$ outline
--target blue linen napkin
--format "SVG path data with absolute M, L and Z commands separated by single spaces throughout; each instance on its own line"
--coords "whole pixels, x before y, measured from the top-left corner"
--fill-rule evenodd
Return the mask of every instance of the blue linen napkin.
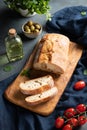
M 87 46 L 87 7 L 85 6 L 75 6 L 71 7 L 67 8 L 67 7 L 61 10 L 60 10 L 53 15 L 55 16 L 53 16 L 51 21 L 47 21 L 46 28 L 47 32 L 52 33 L 52 32 L 56 33 L 60 33 L 65 35 L 69 37 L 71 41 L 75 41 L 77 43 L 85 46 L 86 48 Z
M 87 75 L 84 75 L 83 71 L 87 69 L 87 50 L 84 49 L 82 56 L 78 63 L 76 68 L 72 76 L 70 81 L 67 86 L 62 96 L 53 113 L 46 117 L 45 117 L 29 111 L 25 109 L 15 105 L 6 100 L 3 95 L 5 90 L 10 83 L 16 78 L 17 74 L 16 74 L 9 78 L 0 82 L 0 130 L 56 130 L 54 125 L 55 119 L 56 119 L 58 115 L 62 115 L 65 109 L 69 107 L 74 107 L 78 104 L 82 103 L 87 104 L 87 85 L 86 86 L 83 90 L 79 91 L 75 91 L 73 88 L 74 83 L 79 80 L 84 80 L 86 83 L 87 84 Z M 77 40 L 76 36 L 77 37 L 79 38 L 79 33 L 78 29 L 79 29 L 81 33 L 82 27 L 85 21 L 83 20 L 84 21 L 82 25 L 81 26 L 80 22 L 76 21 L 76 18 L 80 20 L 82 17 L 82 19 L 85 18 L 86 20 L 86 16 L 84 16 L 80 15 L 81 10 L 82 11 L 86 11 L 87 9 L 86 7 L 81 6 L 77 7 L 74 7 L 66 8 L 62 10 L 55 13 L 52 19 L 53 20 L 49 22 L 48 20 L 47 25 L 47 30 L 50 32 L 56 32 L 64 34 L 66 29 L 66 33 L 68 29 L 68 34 L 70 30 L 70 39 L 71 38 L 75 37 L 74 40 Z M 72 22 L 68 23 L 70 17 L 71 18 L 73 22 L 75 20 L 76 25 L 75 24 L 74 29 L 78 26 L 81 28 L 76 29 L 74 33 L 72 30 L 73 30 Z M 68 25 L 69 26 L 63 31 L 64 28 L 61 26 L 65 25 L 66 22 Z M 58 19 L 56 18 L 60 18 L 60 22 L 62 25 L 58 27 Z M 81 42 L 83 46 L 83 44 L 87 44 L 85 41 L 87 39 L 83 38 L 83 42 Z M 66 14 L 66 18 L 67 19 L 63 19 L 65 18 L 65 14 Z M 68 10 L 68 14 L 67 15 L 66 13 Z M 84 32 L 86 31 L 84 27 Z M 77 35 L 76 35 L 76 30 L 77 30 Z M 71 34 L 73 34 L 73 37 L 72 36 Z M 59 27 L 59 32 L 58 30 Z M 78 13 L 79 10 L 79 14 Z M 61 13 L 62 11 L 62 15 Z M 69 11 L 70 10 L 72 11 Z

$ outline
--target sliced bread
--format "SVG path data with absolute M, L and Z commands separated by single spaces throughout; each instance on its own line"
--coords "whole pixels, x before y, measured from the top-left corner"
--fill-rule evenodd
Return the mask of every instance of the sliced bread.
M 45 102 L 48 101 L 58 93 L 58 91 L 57 87 L 54 87 L 50 88 L 50 89 L 43 92 L 39 94 L 34 95 L 26 97 L 25 99 L 26 103 L 29 103 L 27 104 L 34 106 L 32 105 L 37 105 Z
M 54 81 L 51 75 L 47 75 L 39 78 L 37 78 L 24 82 L 20 83 L 19 88 L 20 90 L 23 94 L 32 95 L 40 93 L 42 93 L 42 92 L 47 90 L 54 86 Z

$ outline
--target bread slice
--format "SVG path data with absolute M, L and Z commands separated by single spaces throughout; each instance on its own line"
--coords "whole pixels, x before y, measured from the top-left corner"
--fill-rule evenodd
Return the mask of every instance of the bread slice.
M 61 34 L 51 33 L 52 34 L 48 33 L 50 34 L 45 34 L 41 40 L 40 40 L 38 48 L 36 53 L 35 58 L 33 65 L 34 69 L 46 71 L 51 72 L 58 74 L 61 74 L 65 72 L 67 65 L 68 60 L 69 46 L 69 42 L 70 44 L 69 38 Z
M 25 99 L 26 103 L 29 103 L 27 104 L 34 106 L 32 105 L 37 105 L 41 103 L 43 103 L 47 101 L 48 101 L 58 93 L 58 91 L 57 87 L 54 87 L 50 88 L 50 89 L 39 94 L 34 95 L 26 97 Z
M 54 86 L 54 81 L 51 75 L 47 75 L 39 78 L 34 79 L 24 82 L 20 83 L 19 87 L 21 92 L 24 94 L 30 95 L 39 94 L 37 93 L 42 93 L 42 92 L 47 90 Z

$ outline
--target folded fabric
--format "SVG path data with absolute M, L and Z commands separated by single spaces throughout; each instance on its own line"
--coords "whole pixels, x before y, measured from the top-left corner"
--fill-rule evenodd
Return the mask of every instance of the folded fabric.
M 72 7 L 67 7 L 61 10 L 60 10 L 54 14 L 51 20 L 52 21 L 47 21 L 46 26 L 46 28 L 47 32 L 51 33 L 55 32 L 53 33 L 60 33 L 65 35 L 69 37 L 70 39 L 71 40 L 86 47 L 87 47 L 87 7 L 85 6 L 74 6 Z

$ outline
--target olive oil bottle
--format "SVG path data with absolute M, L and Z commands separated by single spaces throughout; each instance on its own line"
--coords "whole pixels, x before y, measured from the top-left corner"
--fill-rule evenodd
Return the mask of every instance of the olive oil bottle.
M 24 54 L 23 53 L 23 44 L 21 39 L 20 36 L 19 36 L 14 28 L 11 28 L 10 30 L 9 28 L 8 35 L 5 39 L 6 50 L 8 59 L 10 60 L 8 61 L 15 61 L 23 58 Z

